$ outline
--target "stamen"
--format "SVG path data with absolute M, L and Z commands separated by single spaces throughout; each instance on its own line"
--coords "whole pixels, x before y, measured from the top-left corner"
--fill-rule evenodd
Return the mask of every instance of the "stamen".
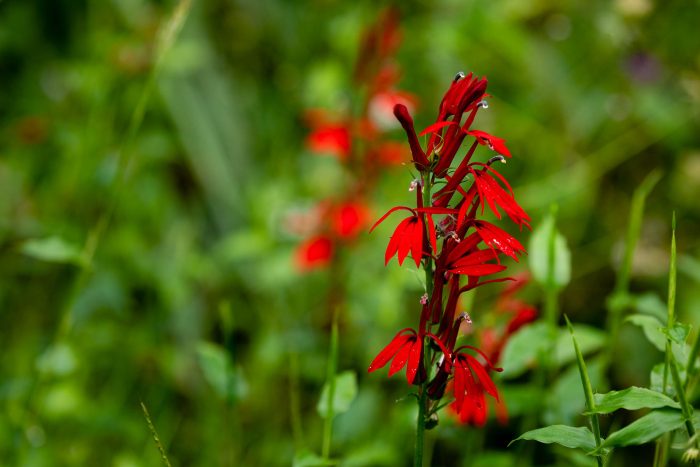
M 487 100 L 483 99 L 485 100 L 481 100 L 477 105 L 479 107 L 486 109 L 488 109 L 489 105 Z
M 494 162 L 499 161 L 504 164 L 507 164 L 506 159 L 503 155 L 497 154 L 499 155 L 494 156 L 488 160 L 487 165 L 489 166 L 494 163 Z
M 411 181 L 409 187 L 409 192 L 411 192 L 415 191 L 417 187 L 421 186 L 421 180 L 419 179 L 415 179 Z
M 466 77 L 465 73 L 463 71 L 459 71 L 455 76 L 453 80 L 453 83 L 458 81 Z
M 460 314 L 459 319 L 460 321 L 464 321 L 469 325 L 471 325 L 473 323 L 471 318 L 469 314 L 465 311 Z
M 426 293 L 422 295 L 420 299 L 420 303 L 423 305 L 426 305 L 428 302 L 428 294 Z

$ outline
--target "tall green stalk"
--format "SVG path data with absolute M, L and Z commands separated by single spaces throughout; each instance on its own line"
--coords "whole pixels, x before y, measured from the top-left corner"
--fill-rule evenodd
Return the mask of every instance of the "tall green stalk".
M 339 341 L 338 332 L 338 318 L 339 314 L 337 306 L 333 311 L 329 356 L 327 368 L 327 378 L 326 376 L 328 391 L 327 405 L 324 423 L 322 447 L 322 457 L 329 460 L 331 447 L 333 420 L 334 418 L 334 403 L 336 387 L 336 378 Z

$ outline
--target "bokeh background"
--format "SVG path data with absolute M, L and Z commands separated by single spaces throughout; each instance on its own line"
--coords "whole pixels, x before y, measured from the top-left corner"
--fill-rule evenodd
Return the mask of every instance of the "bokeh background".
M 386 6 L 375 2 L 194 0 L 190 2 L 133 0 L 4 0 L 0 4 L 0 464 L 38 466 L 100 465 L 117 467 L 159 465 L 160 457 L 139 402 L 144 401 L 172 465 L 290 465 L 303 449 L 319 452 L 323 420 L 315 410 L 326 374 L 329 340 L 328 298 L 336 281 L 328 268 L 300 272 L 293 259 L 301 238 L 288 228 L 289 217 L 340 191 L 347 176 L 337 159 L 313 155 L 305 143 L 309 131 L 304 116 L 310 109 L 343 110 L 353 107 L 353 71 L 362 34 Z M 398 87 L 417 96 L 416 126 L 432 123 L 441 96 L 457 70 L 489 76 L 490 110 L 479 115 L 479 127 L 505 138 L 514 157 L 503 170 L 535 225 L 557 204 L 557 224 L 571 249 L 572 279 L 560 298 L 561 308 L 575 321 L 601 329 L 624 245 L 632 192 L 653 169 L 662 174 L 647 200 L 641 238 L 635 254 L 631 289 L 644 292 L 652 308 L 665 300 L 672 212 L 676 211 L 679 258 L 678 313 L 687 322 L 700 323 L 700 50 L 698 1 L 470 1 L 402 2 L 398 7 L 403 40 L 394 59 L 403 71 Z M 338 369 L 357 373 L 358 392 L 348 411 L 335 419 L 332 453 L 344 465 L 407 465 L 412 453 L 415 406 L 403 381 L 365 372 L 368 364 L 398 329 L 415 323 L 420 286 L 411 267 L 382 264 L 389 227 L 375 235 L 362 234 L 346 251 Z M 430 435 L 434 465 L 514 465 L 518 448 L 505 446 L 522 431 L 519 412 L 528 405 L 527 376 L 520 376 L 520 391 L 510 399 L 511 424 L 477 429 L 460 426 L 448 417 Z M 624 326 L 610 385 L 648 385 L 650 367 L 662 357 L 634 326 Z M 389 166 L 370 195 L 374 219 L 393 205 L 410 203 L 408 169 Z M 559 388 L 557 409 L 541 415 L 541 423 L 576 422 L 584 403 L 576 389 Z M 484 323 L 500 287 L 478 291 L 471 312 L 476 327 Z M 531 285 L 522 295 L 537 307 L 543 301 L 540 289 Z M 540 465 L 565 459 L 544 453 Z M 514 270 L 527 270 L 527 256 Z M 518 237 L 527 245 L 529 230 Z M 403 142 L 400 130 L 390 136 Z

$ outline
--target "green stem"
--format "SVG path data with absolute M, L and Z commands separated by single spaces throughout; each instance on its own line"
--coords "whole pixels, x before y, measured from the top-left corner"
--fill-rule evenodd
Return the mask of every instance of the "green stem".
M 328 390 L 327 407 L 324 425 L 322 447 L 322 458 L 329 459 L 330 453 L 334 412 L 333 401 L 334 401 L 336 386 L 335 382 L 336 378 L 338 351 L 338 314 L 337 306 L 333 311 L 331 336 L 329 357 L 327 369 L 327 378 Z
M 419 386 L 418 403 L 418 413 L 416 421 L 416 435 L 413 467 L 423 467 L 425 439 L 425 426 L 427 410 L 427 384 L 425 381 Z M 431 297 L 433 292 L 433 261 L 431 256 L 425 256 L 423 263 L 423 268 L 425 273 L 426 291 L 428 297 Z M 432 187 L 432 181 L 430 178 L 430 172 L 422 173 L 422 191 L 423 205 L 427 207 L 432 205 L 431 193 Z M 430 353 L 430 346 L 424 344 L 424 361 L 427 371 L 432 360 Z
M 425 419 L 427 396 L 426 386 L 424 382 L 420 388 L 420 393 L 418 399 L 419 408 L 417 417 L 415 450 L 414 455 L 414 467 L 423 467 L 423 459 L 425 432 Z

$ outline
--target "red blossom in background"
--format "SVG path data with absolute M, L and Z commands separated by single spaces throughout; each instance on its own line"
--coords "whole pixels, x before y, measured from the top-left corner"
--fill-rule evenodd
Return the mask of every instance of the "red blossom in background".
M 304 238 L 295 251 L 295 264 L 298 271 L 305 272 L 329 266 L 334 260 L 339 249 L 352 244 L 359 232 L 366 230 L 370 210 L 366 198 L 377 177 L 386 166 L 397 165 L 407 160 L 409 154 L 404 145 L 386 138 L 386 131 L 398 126 L 393 117 L 395 105 L 401 105 L 414 110 L 417 100 L 413 95 L 396 88 L 402 72 L 392 59 L 401 41 L 397 9 L 390 8 L 383 13 L 377 22 L 366 30 L 363 37 L 354 76 L 354 85 L 362 90 L 366 100 L 361 107 L 363 111 L 361 115 L 344 114 L 332 115 L 321 109 L 309 110 L 304 117 L 310 130 L 305 142 L 306 149 L 315 154 L 333 156 L 347 172 L 347 185 L 339 189 L 336 197 L 322 202 L 309 217 L 315 217 L 314 221 L 298 229 Z M 402 262 L 405 257 L 404 251 L 405 245 L 400 237 L 407 232 L 399 231 L 396 242 L 401 243 L 399 251 Z M 407 249 L 420 261 L 422 250 Z
M 400 265 L 410 255 L 416 266 L 425 268 L 427 293 L 421 299 L 419 328 L 402 330 L 376 357 L 368 369 L 371 373 L 391 361 L 390 376 L 407 365 L 407 382 L 419 385 L 419 404 L 423 404 L 424 424 L 441 407 L 440 400 L 444 397 L 454 398 L 449 408 L 457 414 L 461 422 L 481 426 L 487 421 L 487 395 L 495 401 L 498 419 L 507 418 L 507 410 L 489 373 L 500 370 L 492 365 L 500 353 L 490 360 L 486 353 L 473 346 L 456 347 L 464 328 L 473 325 L 467 312 L 457 313 L 461 294 L 485 284 L 513 280 L 508 277 L 483 278 L 505 271 L 504 259 L 519 260 L 526 250 L 517 239 L 501 228 L 478 217 L 485 214 L 487 206 L 498 220 L 504 212 L 518 227 L 529 227 L 529 217 L 517 202 L 506 179 L 490 166 L 496 161 L 504 162 L 512 156 L 503 139 L 480 130 L 471 129 L 479 110 L 486 108 L 486 79 L 458 73 L 439 105 L 437 120 L 419 135 L 428 139 L 425 147 L 421 145 L 410 111 L 404 103 L 396 103 L 393 113 L 406 134 L 413 164 L 421 176 L 410 185 L 416 192 L 416 207 L 400 206 L 391 209 L 374 224 L 372 231 L 398 209 L 412 214 L 400 221 L 391 236 L 385 254 L 385 264 L 396 255 Z M 505 329 L 505 338 L 535 316 L 523 311 L 516 314 Z M 483 162 L 472 161 L 481 145 L 494 152 Z M 459 158 L 459 149 L 469 139 L 468 150 Z M 426 374 L 426 379 L 415 380 L 415 374 Z M 490 351 L 500 349 L 500 343 Z

